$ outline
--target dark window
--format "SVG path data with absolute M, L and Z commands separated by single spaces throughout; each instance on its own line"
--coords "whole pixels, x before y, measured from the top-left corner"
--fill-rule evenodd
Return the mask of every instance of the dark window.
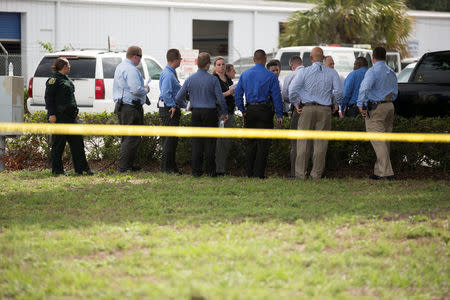
M 299 52 L 283 52 L 280 59 L 281 65 L 281 70 L 290 70 L 289 62 L 290 58 L 296 55 L 299 55 Z
M 52 72 L 51 68 L 56 58 L 54 57 L 44 57 L 41 61 L 37 68 L 35 72 L 34 77 L 50 77 L 52 73 Z
M 105 79 L 108 78 L 114 78 L 114 74 L 117 66 L 122 62 L 122 59 L 119 57 L 112 57 L 110 58 L 103 58 L 102 60 L 103 72 L 103 76 Z
M 71 66 L 71 70 L 68 76 L 75 79 L 82 78 L 95 78 L 95 70 L 96 58 L 74 58 L 68 57 Z M 49 77 L 52 73 L 51 68 L 56 58 L 57 57 L 44 57 L 38 67 L 35 73 L 34 77 Z
M 68 58 L 68 59 L 70 63 L 71 67 L 70 73 L 67 75 L 71 78 L 95 78 L 96 60 L 95 58 Z
M 443 52 L 432 54 L 427 56 L 423 59 L 414 75 L 413 82 L 426 83 L 450 83 L 450 51 L 448 52 Z
M 160 66 L 154 61 L 152 59 L 146 58 L 145 60 L 147 67 L 148 72 L 150 77 L 153 79 L 159 80 L 162 70 Z
M 310 52 L 304 52 L 302 60 L 303 60 L 303 65 L 306 67 L 313 65 L 312 64 L 310 57 Z

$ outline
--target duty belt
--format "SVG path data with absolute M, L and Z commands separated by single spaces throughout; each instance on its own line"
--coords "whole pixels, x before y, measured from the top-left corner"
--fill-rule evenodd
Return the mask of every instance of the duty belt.
M 257 105 L 271 105 L 272 103 L 268 101 L 263 101 L 265 102 L 247 102 L 247 105 L 252 105 L 250 106 Z
M 302 106 L 320 106 L 329 107 L 333 107 L 330 105 L 324 105 L 314 102 L 309 102 L 307 103 L 302 103 Z

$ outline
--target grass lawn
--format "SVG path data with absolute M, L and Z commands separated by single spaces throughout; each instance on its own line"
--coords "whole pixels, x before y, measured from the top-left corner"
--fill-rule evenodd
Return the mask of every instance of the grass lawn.
M 301 181 L 275 177 L 264 180 L 233 177 L 195 179 L 188 175 L 176 176 L 142 172 L 124 175 L 113 172 L 100 173 L 92 177 L 53 177 L 46 171 L 0 172 L 0 298 L 13 299 L 110 298 L 125 299 L 444 299 L 449 299 L 450 256 L 449 239 L 450 185 L 448 181 L 416 180 L 376 182 L 365 179 L 330 179 Z

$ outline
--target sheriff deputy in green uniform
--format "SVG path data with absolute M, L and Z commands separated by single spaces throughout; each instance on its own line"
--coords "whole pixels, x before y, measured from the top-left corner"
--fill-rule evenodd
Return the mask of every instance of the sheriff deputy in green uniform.
M 46 83 L 45 100 L 48 113 L 48 119 L 50 123 L 77 123 L 78 110 L 74 94 L 75 88 L 73 82 L 69 79 L 67 75 L 70 71 L 70 62 L 65 58 L 57 58 L 52 67 L 53 75 L 48 79 Z M 84 171 L 88 175 L 94 175 L 88 165 L 85 154 L 83 137 L 80 135 L 52 135 L 52 142 L 51 156 L 52 166 L 52 173 L 55 175 L 67 175 L 63 168 L 62 156 L 67 141 L 71 150 L 74 168 L 76 173 L 81 175 Z

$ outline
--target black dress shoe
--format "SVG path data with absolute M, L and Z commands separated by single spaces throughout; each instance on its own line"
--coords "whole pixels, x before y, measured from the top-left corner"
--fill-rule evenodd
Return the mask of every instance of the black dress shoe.
M 216 176 L 218 177 L 223 176 L 225 176 L 225 173 L 220 172 L 216 172 Z
M 387 180 L 391 181 L 394 180 L 394 176 L 378 176 L 374 174 L 373 174 L 369 176 L 369 179 L 376 180 Z
M 140 166 L 132 166 L 130 170 L 134 172 L 139 171 L 142 169 Z
M 68 174 L 64 171 L 59 171 L 57 172 L 52 172 L 52 175 L 56 176 L 63 175 L 64 176 L 68 176 Z
M 95 175 L 94 174 L 94 172 L 91 172 L 93 171 L 89 169 L 85 171 L 86 173 L 86 175 L 91 176 Z

